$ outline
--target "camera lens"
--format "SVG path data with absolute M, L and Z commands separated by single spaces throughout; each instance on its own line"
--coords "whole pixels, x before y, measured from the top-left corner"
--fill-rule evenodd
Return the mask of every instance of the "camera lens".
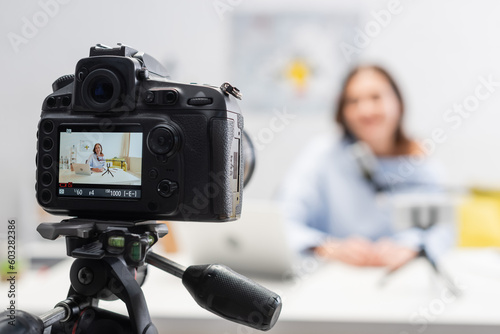
M 89 74 L 85 79 L 82 86 L 82 96 L 85 103 L 89 107 L 97 111 L 105 111 L 111 109 L 116 106 L 120 94 L 121 88 L 120 82 L 117 76 L 112 71 L 105 69 L 99 69 L 91 72 Z

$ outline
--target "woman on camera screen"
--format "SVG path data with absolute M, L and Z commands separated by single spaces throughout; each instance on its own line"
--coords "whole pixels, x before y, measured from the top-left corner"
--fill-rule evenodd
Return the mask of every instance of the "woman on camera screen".
M 95 172 L 100 172 L 104 171 L 106 162 L 106 160 L 104 156 L 102 146 L 100 143 L 96 143 L 94 146 L 93 150 L 93 154 L 90 155 L 87 162 L 90 166 L 91 170 Z
M 394 228 L 393 213 L 390 202 L 396 195 L 405 193 L 434 194 L 441 192 L 437 166 L 426 159 L 423 149 L 418 143 L 408 137 L 402 129 L 404 105 L 400 90 L 388 72 L 378 66 L 360 66 L 351 71 L 345 80 L 335 112 L 335 119 L 344 134 L 340 140 L 330 136 L 314 141 L 287 174 L 280 192 L 280 202 L 289 224 L 289 232 L 292 244 L 297 251 L 311 251 L 326 258 L 360 266 L 384 266 L 394 269 L 401 266 L 416 256 L 424 244 L 428 255 L 435 258 L 451 245 L 454 236 L 448 224 L 437 224 L 427 230 L 411 227 L 398 231 Z M 414 162 L 411 173 L 401 173 L 402 163 Z M 369 154 L 363 157 L 363 151 Z

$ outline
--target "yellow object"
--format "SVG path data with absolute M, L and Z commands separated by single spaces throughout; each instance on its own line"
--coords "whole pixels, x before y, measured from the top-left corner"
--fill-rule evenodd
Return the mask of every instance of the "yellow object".
M 301 59 L 296 59 L 291 62 L 286 70 L 286 75 L 294 84 L 298 89 L 304 89 L 307 83 L 307 81 L 310 75 L 310 71 L 309 67 L 306 62 Z
M 123 158 L 114 158 L 110 159 L 106 159 L 106 162 L 112 163 L 111 164 L 112 167 L 116 167 L 122 169 L 123 171 L 127 171 L 127 164 L 125 159 Z
M 489 191 L 473 190 L 471 195 L 459 208 L 459 246 L 464 247 L 500 247 L 500 192 Z

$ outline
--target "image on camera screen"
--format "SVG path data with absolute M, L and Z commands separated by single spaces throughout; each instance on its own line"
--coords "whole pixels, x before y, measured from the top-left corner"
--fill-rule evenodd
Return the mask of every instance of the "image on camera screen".
M 139 131 L 130 131 L 102 132 L 88 131 L 84 129 L 64 127 L 60 132 L 59 157 L 59 196 L 99 197 L 140 198 L 141 181 L 143 133 Z

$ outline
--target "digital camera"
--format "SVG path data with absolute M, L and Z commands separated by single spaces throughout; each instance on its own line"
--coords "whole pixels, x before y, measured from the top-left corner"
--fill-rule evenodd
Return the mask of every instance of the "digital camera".
M 75 74 L 62 76 L 52 84 L 53 93 L 45 98 L 37 133 L 37 172 L 36 195 L 38 203 L 49 213 L 93 219 L 132 220 L 157 220 L 229 221 L 239 218 L 242 206 L 243 170 L 243 118 L 236 101 L 241 95 L 235 87 L 225 82 L 221 87 L 173 82 L 169 78 L 165 69 L 151 56 L 124 45 L 112 48 L 98 44 L 90 49 L 90 56 L 79 61 L 76 66 Z

